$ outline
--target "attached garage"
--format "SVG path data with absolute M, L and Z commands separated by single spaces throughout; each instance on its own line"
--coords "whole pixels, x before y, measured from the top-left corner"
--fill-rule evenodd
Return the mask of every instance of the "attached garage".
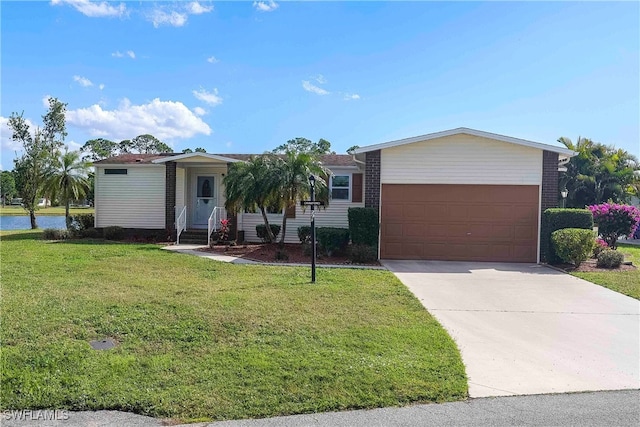
M 489 185 L 392 184 L 383 184 L 381 203 L 381 237 L 380 256 L 384 259 L 410 259 L 536 262 L 537 256 L 539 186 Z
M 379 209 L 380 220 L 379 253 L 381 259 L 414 259 L 470 261 L 533 262 L 540 261 L 540 220 L 543 209 L 558 206 L 558 162 L 575 154 L 565 148 L 464 128 L 452 130 L 365 147 L 355 150 L 356 159 L 362 161 L 365 166 L 365 205 Z

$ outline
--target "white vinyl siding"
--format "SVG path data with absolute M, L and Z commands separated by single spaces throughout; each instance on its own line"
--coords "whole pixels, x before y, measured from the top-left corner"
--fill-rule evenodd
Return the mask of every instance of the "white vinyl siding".
M 96 227 L 119 226 L 125 228 L 160 229 L 165 227 L 165 165 L 151 166 L 130 165 L 122 166 L 108 166 L 128 169 L 127 175 L 104 175 L 104 167 L 96 167 L 97 178 L 95 191 L 96 197 Z
M 348 228 L 348 209 L 351 207 L 364 207 L 364 203 L 352 203 L 343 201 L 342 203 L 330 203 L 326 209 L 321 208 L 316 211 L 315 222 L 317 227 L 327 227 Z M 285 243 L 299 243 L 297 232 L 298 227 L 305 225 L 310 225 L 311 213 L 310 208 L 307 207 L 303 213 L 302 207 L 298 205 L 296 208 L 296 213 L 295 218 L 287 218 L 287 230 L 285 238 Z M 260 213 L 249 214 L 245 213 L 239 221 L 243 230 L 245 231 L 245 240 L 248 242 L 259 242 L 255 230 L 255 226 L 264 222 Z M 282 225 L 282 214 L 268 214 L 268 218 L 271 224 Z
M 383 149 L 381 151 L 381 184 L 483 184 L 540 185 L 542 178 L 542 150 L 465 134 L 460 134 L 436 139 Z

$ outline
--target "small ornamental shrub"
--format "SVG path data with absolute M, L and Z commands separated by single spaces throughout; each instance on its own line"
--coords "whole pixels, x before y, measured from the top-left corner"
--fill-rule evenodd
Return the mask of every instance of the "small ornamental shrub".
M 320 246 L 321 251 L 325 253 L 328 257 L 335 253 L 344 253 L 349 242 L 349 229 L 326 227 L 321 227 L 316 229 L 317 240 Z
M 69 232 L 65 229 L 60 229 L 48 228 L 43 230 L 43 233 L 42 238 L 45 240 L 65 240 L 69 238 L 70 236 Z
M 108 226 L 110 227 L 105 227 L 103 230 L 103 237 L 107 240 L 112 240 L 116 241 L 123 240 L 125 236 L 124 230 L 122 227 L 116 226 Z
M 581 229 L 577 228 L 567 228 L 552 232 L 552 242 L 556 255 L 563 261 L 578 266 L 584 261 L 588 259 L 592 253 L 595 242 L 592 230 Z
M 102 234 L 96 229 L 92 227 L 84 229 L 80 232 L 80 236 L 83 238 L 97 239 L 102 237 Z
M 634 206 L 609 203 L 604 204 L 588 206 L 588 209 L 592 212 L 594 220 L 598 227 L 598 232 L 607 243 L 610 248 L 615 249 L 617 245 L 618 238 L 623 236 L 632 237 L 640 224 L 640 210 Z
M 367 263 L 372 262 L 377 260 L 377 251 L 376 247 L 367 245 L 359 244 L 350 246 L 350 258 L 352 262 L 357 263 Z
M 609 249 L 607 249 L 598 254 L 596 266 L 603 268 L 617 268 L 621 265 L 624 260 L 624 256 L 620 251 Z
M 94 227 L 95 219 L 93 214 L 78 214 L 71 216 L 71 221 L 72 227 L 76 230 L 80 231 L 89 229 Z
M 603 251 L 607 249 L 609 249 L 609 247 L 605 241 L 603 239 L 597 238 L 594 245 L 593 254 L 593 258 L 597 258 L 599 254 Z
M 298 237 L 301 243 L 309 243 L 311 240 L 311 227 L 309 226 L 299 226 L 297 230 Z
M 551 208 L 544 211 L 542 219 L 541 240 L 541 251 L 544 261 L 550 264 L 558 263 L 560 260 L 554 250 L 551 240 L 551 235 L 554 231 L 567 228 L 593 229 L 593 217 L 590 211 L 586 209 Z
M 258 224 L 260 225 L 256 225 L 256 229 L 257 237 L 260 238 L 263 243 L 270 243 L 265 224 Z M 280 225 L 272 224 L 270 224 L 270 228 L 273 234 L 275 240 L 280 232 L 281 227 Z
M 219 240 L 223 242 L 227 242 L 229 238 L 230 225 L 230 221 L 227 219 L 221 219 L 220 222 Z
M 378 242 L 379 226 L 378 211 L 373 208 L 348 208 L 348 215 L 349 231 L 352 243 L 373 246 L 377 248 Z

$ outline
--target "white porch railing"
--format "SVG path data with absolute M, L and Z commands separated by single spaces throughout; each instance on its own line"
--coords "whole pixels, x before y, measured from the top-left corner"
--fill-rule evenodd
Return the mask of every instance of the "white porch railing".
M 176 242 L 178 245 L 181 233 L 186 229 L 187 225 L 187 209 L 185 205 L 182 210 L 178 216 L 176 220 L 176 229 L 177 233 Z
M 225 207 L 214 207 L 214 208 L 208 220 L 207 246 L 210 246 L 211 242 L 211 236 L 212 232 L 220 229 L 221 225 L 220 221 L 227 218 L 227 213 Z

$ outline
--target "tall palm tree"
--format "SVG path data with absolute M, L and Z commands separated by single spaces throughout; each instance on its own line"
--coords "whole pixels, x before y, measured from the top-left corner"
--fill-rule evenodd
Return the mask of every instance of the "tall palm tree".
M 71 201 L 80 199 L 86 195 L 89 190 L 89 181 L 88 177 L 89 173 L 90 163 L 80 158 L 80 153 L 76 151 L 66 151 L 54 159 L 45 184 L 45 194 L 48 194 L 53 199 L 57 198 L 65 204 L 65 220 L 68 229 L 72 225 L 69 210 Z
M 268 219 L 266 209 L 277 200 L 280 179 L 279 160 L 276 156 L 266 154 L 252 157 L 246 162 L 233 163 L 224 179 L 226 200 L 225 205 L 226 209 L 235 212 L 241 209 L 251 209 L 258 208 L 262 215 L 266 227 L 266 231 L 269 241 L 272 242 L 276 239 L 271 230 Z
M 299 200 L 309 197 L 310 193 L 310 189 L 309 176 L 312 174 L 317 176 L 315 185 L 318 192 L 318 199 L 326 198 L 326 193 L 327 184 L 324 177 L 328 177 L 330 173 L 321 163 L 318 159 L 317 155 L 307 152 L 302 152 L 288 149 L 280 159 L 279 164 L 281 170 L 279 188 L 279 203 L 283 211 L 283 216 L 280 243 L 284 244 L 286 234 L 287 214 L 287 210 L 294 209 Z

